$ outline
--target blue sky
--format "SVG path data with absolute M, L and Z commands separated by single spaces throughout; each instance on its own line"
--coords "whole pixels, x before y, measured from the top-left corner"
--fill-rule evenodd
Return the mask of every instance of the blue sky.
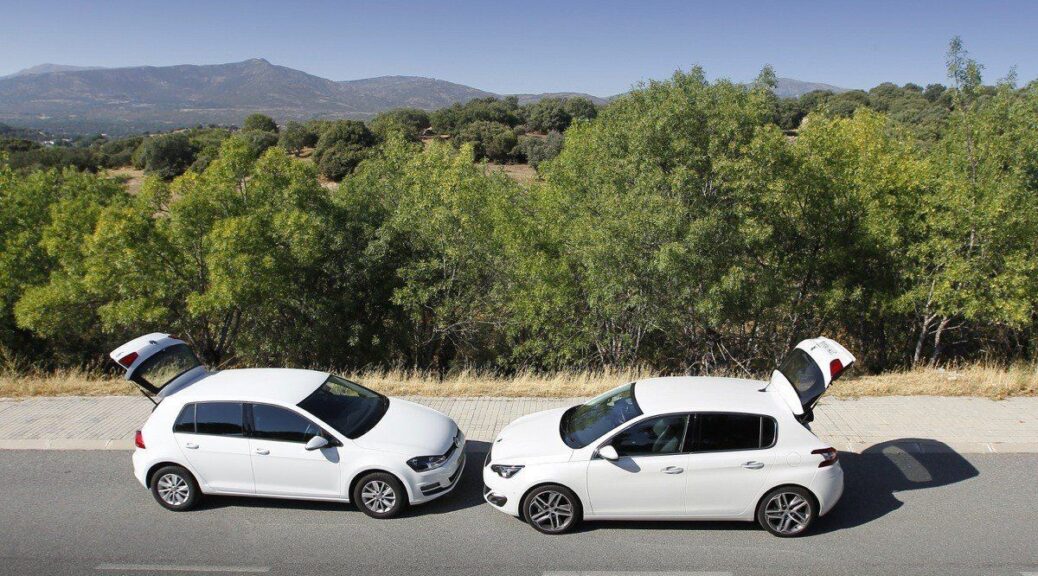
M 713 2 L 629 1 L 565 2 L 561 1 L 323 2 L 300 0 L 289 2 L 214 0 L 72 2 L 57 0 L 0 0 L 0 76 L 42 62 L 81 65 L 120 66 L 224 63 L 257 57 L 336 80 L 396 74 L 436 77 L 502 93 L 576 90 L 604 96 L 624 91 L 638 81 L 669 76 L 673 70 L 701 64 L 711 78 L 752 79 L 764 64 L 774 65 L 777 75 L 850 87 L 870 87 L 882 81 L 927 83 L 944 81 L 944 54 L 949 38 L 960 34 L 973 57 L 985 65 L 985 80 L 995 81 L 1016 65 L 1021 82 L 1038 77 L 1038 1 L 967 2 L 963 0 L 879 2 Z

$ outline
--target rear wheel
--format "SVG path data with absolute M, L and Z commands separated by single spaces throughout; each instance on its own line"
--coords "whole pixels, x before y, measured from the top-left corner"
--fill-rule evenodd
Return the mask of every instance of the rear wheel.
M 158 503 L 169 510 L 182 511 L 192 508 L 200 497 L 200 492 L 197 483 L 189 471 L 180 466 L 170 465 L 159 469 L 152 475 L 151 490 L 154 497 Z
M 377 472 L 366 475 L 355 485 L 352 497 L 354 503 L 362 512 L 374 518 L 391 518 L 402 512 L 407 506 L 407 494 L 401 482 L 394 476 L 387 473 Z
M 536 488 L 527 495 L 523 503 L 523 516 L 534 529 L 546 534 L 558 534 L 573 529 L 582 519 L 582 510 L 579 500 L 571 490 L 559 485 L 547 485 Z
M 804 533 L 817 517 L 818 509 L 813 496 L 804 488 L 793 486 L 787 486 L 774 489 L 763 497 L 757 509 L 757 521 L 765 529 L 776 536 L 785 537 L 791 537 L 798 536 Z

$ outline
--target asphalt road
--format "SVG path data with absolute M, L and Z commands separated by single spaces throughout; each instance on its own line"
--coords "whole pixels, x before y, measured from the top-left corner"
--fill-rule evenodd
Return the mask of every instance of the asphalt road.
M 324 574 L 426 574 L 517 575 L 556 572 L 660 571 L 694 573 L 830 575 L 853 574 L 1024 574 L 1038 571 L 1038 455 L 906 454 L 894 444 L 874 447 L 865 454 L 840 454 L 848 479 L 844 498 L 830 515 L 821 519 L 811 534 L 797 539 L 778 539 L 747 523 L 588 523 L 579 533 L 547 537 L 481 503 L 480 466 L 486 443 L 470 442 L 469 466 L 456 492 L 395 520 L 375 521 L 346 505 L 235 498 L 209 498 L 199 510 L 183 513 L 165 512 L 132 477 L 128 452 L 0 451 L 0 574 L 149 574 L 217 573 Z

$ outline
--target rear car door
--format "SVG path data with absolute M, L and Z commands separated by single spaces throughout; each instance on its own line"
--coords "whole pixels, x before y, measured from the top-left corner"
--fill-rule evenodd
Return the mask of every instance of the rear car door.
M 690 451 L 688 466 L 687 507 L 689 516 L 711 518 L 729 518 L 739 516 L 756 504 L 755 500 L 776 463 L 774 451 L 769 449 L 776 441 L 777 423 L 773 418 L 754 414 L 732 413 L 699 413 L 692 416 L 688 446 Z
M 614 462 L 595 456 L 588 462 L 587 485 L 591 508 L 595 515 L 622 517 L 655 517 L 682 516 L 685 508 L 686 474 L 688 455 L 682 451 L 688 418 L 686 414 L 679 414 L 648 418 L 627 427 L 604 444 L 613 445 L 620 457 Z
M 250 436 L 250 449 L 257 493 L 263 495 L 290 496 L 320 498 L 345 498 L 341 475 L 339 442 L 303 415 L 283 407 L 265 404 L 248 404 L 248 410 L 251 415 Z M 306 443 L 315 436 L 323 436 L 331 442 L 323 449 L 305 450 Z
M 255 492 L 255 488 L 250 451 L 249 439 L 245 436 L 244 417 L 244 404 L 235 402 L 199 402 L 185 405 L 174 425 L 174 436 L 186 459 L 203 482 L 210 488 L 217 491 L 250 494 Z

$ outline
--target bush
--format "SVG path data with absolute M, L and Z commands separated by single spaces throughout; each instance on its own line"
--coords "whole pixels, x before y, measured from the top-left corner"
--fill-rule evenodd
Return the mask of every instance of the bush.
M 287 122 L 285 127 L 280 133 L 278 145 L 287 151 L 298 156 L 304 147 L 314 147 L 318 140 L 318 133 L 307 126 L 295 121 Z
M 506 125 L 496 122 L 478 121 L 465 126 L 462 131 L 455 140 L 457 144 L 473 143 L 476 160 L 480 160 L 485 158 L 495 162 L 507 162 L 515 160 L 516 148 L 518 142 L 514 131 Z
M 196 151 L 185 133 L 173 133 L 149 137 L 143 142 L 138 151 L 135 163 L 147 172 L 154 174 L 165 180 L 169 180 L 184 173 L 192 164 L 195 160 Z
M 278 135 L 272 132 L 260 130 L 248 130 L 242 132 L 235 136 L 244 140 L 248 145 L 251 154 L 253 158 L 257 158 L 269 148 L 277 145 L 279 141 Z
M 325 150 L 318 161 L 318 168 L 321 175 L 330 180 L 338 182 L 353 172 L 359 163 L 367 157 L 370 149 L 343 143 L 338 143 L 329 149 Z
M 350 173 L 367 154 L 367 149 L 374 145 L 376 140 L 374 135 L 362 121 L 343 120 L 327 124 L 321 134 L 314 151 L 314 160 L 323 176 L 337 182 Z
M 422 110 L 410 108 L 402 108 L 381 113 L 369 122 L 369 128 L 380 140 L 385 141 L 392 132 L 400 133 L 409 141 L 416 142 L 420 140 L 421 131 L 431 126 L 429 114 Z
M 519 149 L 526 158 L 528 163 L 536 169 L 543 163 L 554 158 L 561 152 L 564 141 L 564 137 L 562 133 L 555 131 L 550 131 L 546 137 L 530 136 L 522 136 L 519 140 Z

